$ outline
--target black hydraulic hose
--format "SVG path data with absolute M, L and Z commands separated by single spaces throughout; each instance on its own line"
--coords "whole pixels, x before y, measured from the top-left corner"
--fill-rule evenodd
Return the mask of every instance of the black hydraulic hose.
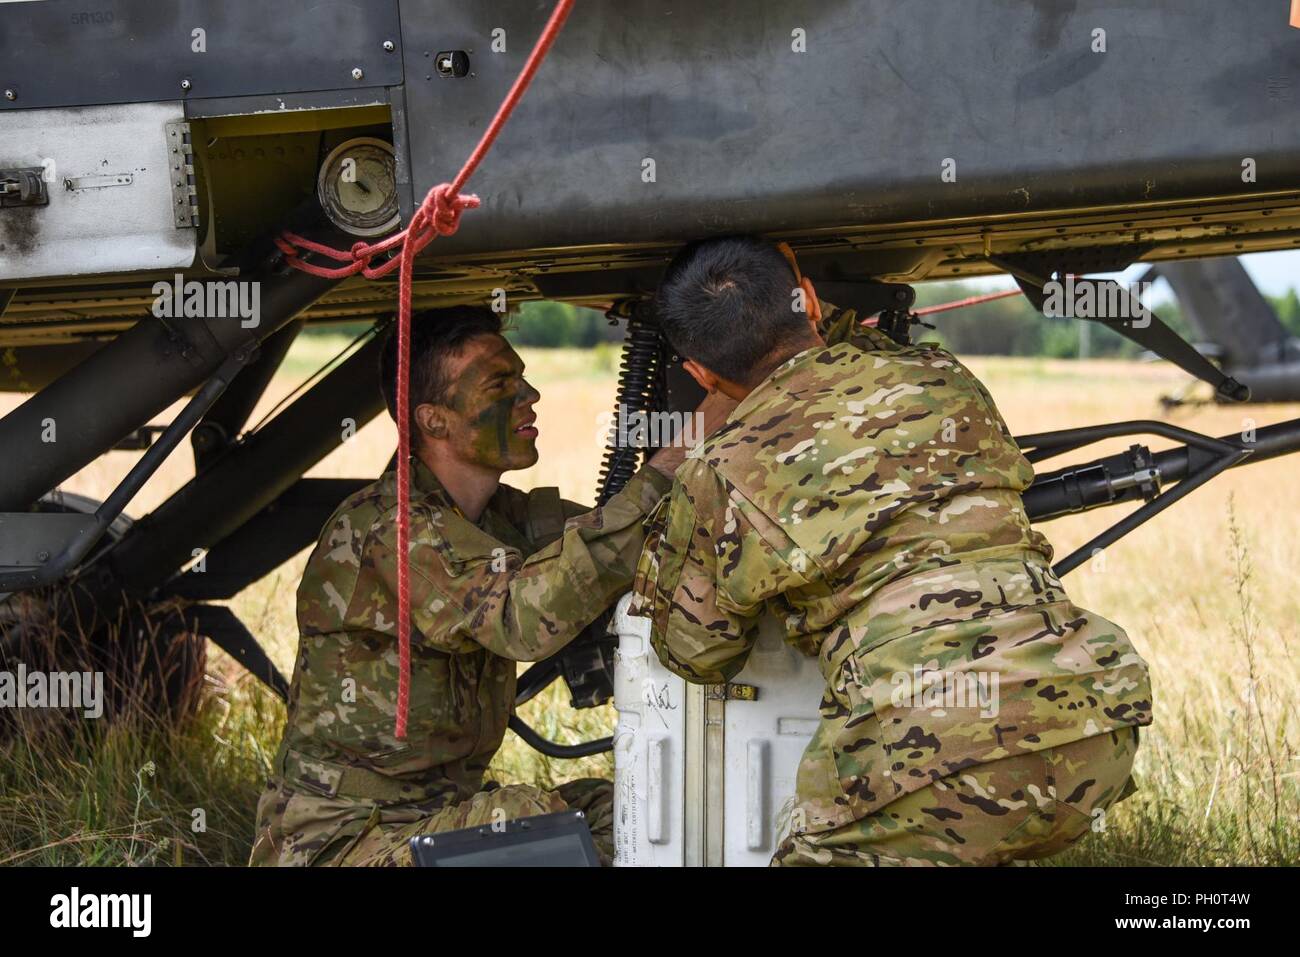
M 533 664 L 518 680 L 515 702 L 516 706 L 526 703 L 547 687 L 560 676 L 561 671 L 557 657 L 552 658 Z
M 574 745 L 561 745 L 543 738 L 516 715 L 512 713 L 508 722 L 509 728 L 534 749 L 550 757 L 569 759 L 581 758 L 612 750 L 612 737 L 606 737 Z
M 1103 439 L 1126 435 L 1155 434 L 1184 440 L 1185 445 L 1151 454 L 1139 446 L 1149 461 L 1141 467 L 1134 462 L 1132 451 L 1041 474 L 1023 495 L 1026 512 L 1032 522 L 1043 522 L 1096 507 L 1136 500 L 1144 495 L 1141 481 L 1132 481 L 1136 470 L 1150 471 L 1158 485 L 1179 482 L 1239 450 L 1246 452 L 1225 466 L 1230 468 L 1300 451 L 1300 418 L 1257 429 L 1253 440 L 1245 442 L 1239 434 L 1214 439 L 1160 422 L 1138 422 L 1118 423 L 1017 438 L 1018 443 L 1032 451 L 1042 451 L 1041 459 Z

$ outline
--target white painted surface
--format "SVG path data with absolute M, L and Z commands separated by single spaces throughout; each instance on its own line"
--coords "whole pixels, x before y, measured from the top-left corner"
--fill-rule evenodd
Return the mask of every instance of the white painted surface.
M 171 187 L 170 150 L 165 129 L 167 122 L 184 119 L 180 102 L 6 111 L 0 119 L 0 168 L 48 168 L 52 174 L 47 176 L 48 207 L 0 208 L 0 281 L 185 268 L 194 262 L 198 230 L 176 227 Z M 117 179 L 129 174 L 129 184 L 67 188 L 64 180 L 86 183 Z
M 616 661 L 614 704 L 619 716 L 614 736 L 615 780 L 615 866 L 683 866 L 685 850 L 684 820 L 685 682 L 661 667 L 649 644 L 649 619 L 626 615 L 631 595 L 621 598 L 614 620 L 619 639 Z
M 749 661 L 734 683 L 757 686 L 758 701 L 728 700 L 722 708 L 722 754 L 710 754 L 706 744 L 702 689 L 691 687 L 661 666 L 649 644 L 649 620 L 627 616 L 628 595 L 618 606 L 614 624 L 620 639 L 616 664 L 615 705 L 619 718 L 614 738 L 615 770 L 615 837 L 617 866 L 683 866 L 689 861 L 720 860 L 727 866 L 766 866 L 789 819 L 800 757 L 818 722 L 824 683 L 815 660 L 798 654 L 781 640 L 779 623 L 765 620 Z M 722 849 L 705 850 L 706 832 L 722 835 Z M 688 696 L 694 693 L 701 719 L 688 722 Z M 703 778 L 721 772 L 722 788 L 705 787 Z

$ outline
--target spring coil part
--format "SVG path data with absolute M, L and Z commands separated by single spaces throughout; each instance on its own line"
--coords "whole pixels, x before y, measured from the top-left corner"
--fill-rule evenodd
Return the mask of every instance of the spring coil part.
M 608 438 L 600 477 L 597 504 L 602 505 L 625 486 L 641 464 L 644 449 L 627 441 L 629 429 L 625 418 L 638 413 L 646 415 L 657 410 L 665 395 L 663 341 L 657 328 L 635 311 L 628 319 L 620 368 L 612 430 Z

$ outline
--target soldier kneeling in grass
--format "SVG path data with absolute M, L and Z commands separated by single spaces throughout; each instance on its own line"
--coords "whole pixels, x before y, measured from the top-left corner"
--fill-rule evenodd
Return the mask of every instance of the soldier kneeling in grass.
M 252 864 L 409 864 L 411 837 L 574 808 L 584 810 L 603 858 L 612 857 L 612 788 L 597 778 L 571 782 L 552 792 L 528 785 L 495 786 L 483 777 L 502 740 L 514 705 L 517 662 L 544 659 L 560 649 L 629 588 L 643 539 L 643 520 L 667 490 L 682 449 L 662 449 L 603 507 L 591 511 L 561 499 L 555 488 L 523 493 L 500 482 L 503 472 L 531 467 L 538 460 L 534 406 L 540 395 L 524 379 L 524 363 L 503 337 L 499 316 L 486 309 L 463 307 L 418 314 L 412 324 L 410 396 L 413 460 L 409 564 L 412 641 L 409 722 L 405 739 L 394 737 L 398 679 L 395 470 L 347 499 L 326 523 L 296 595 L 300 637 L 285 732 L 267 789 L 259 802 Z M 383 355 L 382 382 L 390 414 L 395 410 L 396 350 L 393 336 Z
M 792 826 L 773 858 L 774 865 L 998 864 L 1057 853 L 1090 832 L 1112 804 L 1128 794 L 1139 726 L 1151 723 L 1151 694 L 1146 665 L 1121 628 L 1072 604 L 1050 567 L 1051 547 L 1028 523 L 1021 497 L 1033 474 L 984 387 L 949 353 L 931 345 L 906 346 L 817 300 L 814 288 L 784 251 L 755 239 L 729 238 L 689 245 L 671 264 L 658 293 L 658 316 L 665 333 L 702 387 L 739 401 L 728 421 L 691 452 L 653 520 L 636 580 L 637 609 L 652 619 L 652 642 L 663 664 L 690 682 L 725 683 L 743 669 L 761 612 L 775 613 L 794 648 L 818 658 L 826 683 L 820 724 L 801 761 Z

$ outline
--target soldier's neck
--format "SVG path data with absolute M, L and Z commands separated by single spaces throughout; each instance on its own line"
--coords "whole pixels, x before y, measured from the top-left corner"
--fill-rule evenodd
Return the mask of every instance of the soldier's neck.
M 477 523 L 488 503 L 499 487 L 502 472 L 452 458 L 438 458 L 423 452 L 419 457 L 433 473 L 446 492 L 462 513 L 470 522 Z
M 737 402 L 741 402 L 755 389 L 764 382 L 783 364 L 793 357 L 811 348 L 823 346 L 825 342 L 819 335 L 813 334 L 805 337 L 795 344 L 785 345 L 769 354 L 757 363 L 749 385 L 720 378 L 718 385 L 719 390 Z

